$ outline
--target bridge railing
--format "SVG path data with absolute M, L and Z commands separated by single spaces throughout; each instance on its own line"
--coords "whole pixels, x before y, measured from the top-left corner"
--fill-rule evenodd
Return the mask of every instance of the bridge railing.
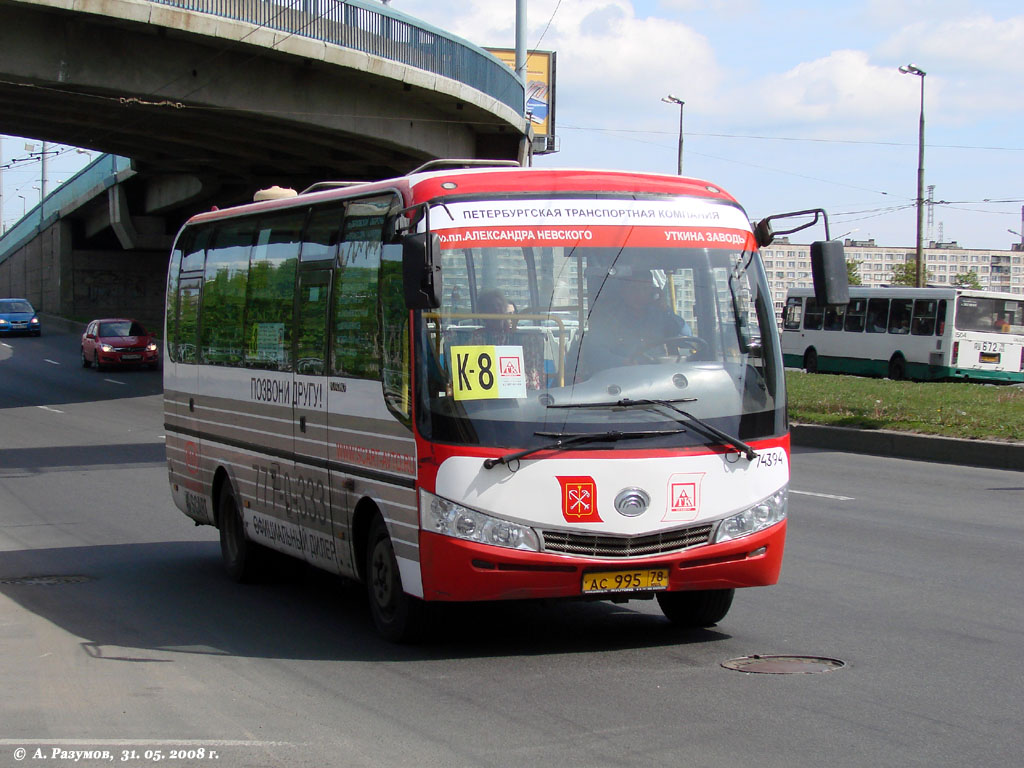
M 149 0 L 156 3 L 232 19 L 360 51 L 450 78 L 469 86 L 524 114 L 524 87 L 509 67 L 487 52 L 449 34 L 380 5 L 362 0 Z

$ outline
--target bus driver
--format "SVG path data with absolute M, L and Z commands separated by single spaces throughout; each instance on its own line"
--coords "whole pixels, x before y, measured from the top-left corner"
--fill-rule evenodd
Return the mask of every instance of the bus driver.
M 577 380 L 589 377 L 597 370 L 642 362 L 661 348 L 669 354 L 677 354 L 681 351 L 696 348 L 677 342 L 683 338 L 693 338 L 689 323 L 668 308 L 661 289 L 656 286 L 649 270 L 639 270 L 637 274 L 628 274 L 609 278 L 591 316 L 591 327 L 569 353 L 570 365 L 575 362 L 576 353 L 580 353 Z

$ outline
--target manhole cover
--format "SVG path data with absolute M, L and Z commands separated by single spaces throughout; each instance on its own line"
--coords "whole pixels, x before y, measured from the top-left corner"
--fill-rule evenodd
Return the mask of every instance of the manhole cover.
M 768 656 L 753 655 L 729 660 L 721 664 L 725 668 L 749 673 L 770 674 L 813 674 L 831 671 L 845 667 L 846 663 L 838 659 L 812 656 L 775 655 Z
M 11 585 L 31 585 L 44 586 L 70 584 L 80 583 L 84 582 L 91 581 L 91 577 L 80 575 L 45 575 L 41 576 L 34 576 L 7 578 L 0 579 L 0 584 Z

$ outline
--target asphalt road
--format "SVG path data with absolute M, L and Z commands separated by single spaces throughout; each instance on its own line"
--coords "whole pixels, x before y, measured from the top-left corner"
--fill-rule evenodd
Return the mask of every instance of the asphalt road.
M 236 586 L 221 573 L 215 530 L 195 527 L 170 502 L 163 452 L 159 372 L 81 369 L 76 336 L 44 332 L 44 337 L 0 340 L 0 754 L 0 766 L 197 765 L 242 766 L 615 766 L 782 767 L 1018 765 L 1024 749 L 1020 720 L 1023 644 L 1024 474 L 803 449 L 795 450 L 787 553 L 779 586 L 739 592 L 730 615 L 713 631 L 673 631 L 652 602 L 503 604 L 443 611 L 434 640 L 418 648 L 392 646 L 375 636 L 360 589 L 298 567 L 260 585 Z M 755 654 L 811 655 L 841 659 L 846 667 L 821 674 L 762 675 L 726 670 L 723 661 Z M 110 761 L 92 756 L 73 762 L 75 750 L 109 751 Z

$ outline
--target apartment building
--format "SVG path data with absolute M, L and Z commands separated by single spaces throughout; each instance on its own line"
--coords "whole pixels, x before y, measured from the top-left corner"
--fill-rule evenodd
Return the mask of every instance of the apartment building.
M 964 248 L 955 242 L 933 242 L 923 250 L 928 285 L 951 286 L 958 275 L 974 272 L 983 289 L 1024 295 L 1024 244 L 1015 244 L 1011 250 L 985 250 Z M 808 287 L 812 285 L 809 244 L 791 244 L 786 237 L 778 237 L 772 245 L 761 250 L 777 314 L 781 315 L 787 291 L 792 287 Z M 846 259 L 858 265 L 858 273 L 863 284 L 869 286 L 881 286 L 891 282 L 893 266 L 907 262 L 915 262 L 916 249 L 878 246 L 874 240 L 858 240 L 846 239 L 844 243 Z

